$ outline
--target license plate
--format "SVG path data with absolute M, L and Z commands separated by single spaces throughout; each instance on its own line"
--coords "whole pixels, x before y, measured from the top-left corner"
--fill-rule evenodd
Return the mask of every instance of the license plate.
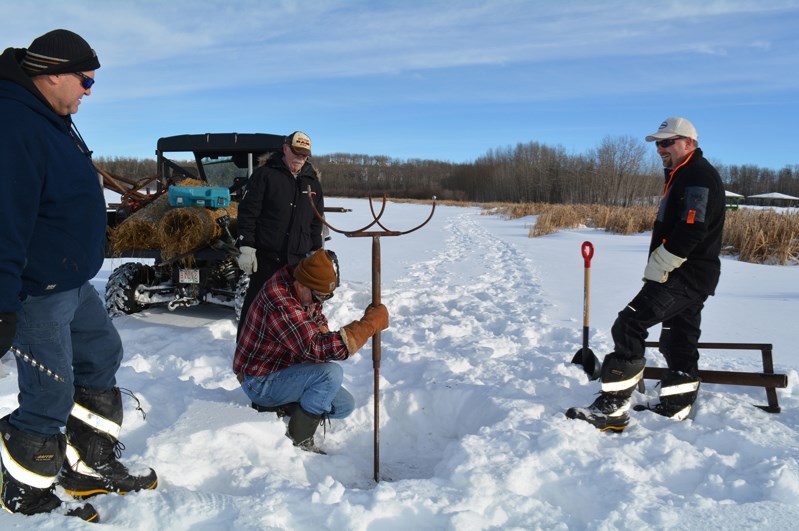
M 200 284 L 200 273 L 199 269 L 179 269 L 179 282 L 187 284 Z

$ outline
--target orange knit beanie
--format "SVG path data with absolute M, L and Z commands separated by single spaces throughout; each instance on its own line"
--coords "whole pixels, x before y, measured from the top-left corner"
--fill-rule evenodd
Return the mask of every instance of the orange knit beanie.
M 294 270 L 294 275 L 295 279 L 305 286 L 313 290 L 323 294 L 327 294 L 331 293 L 335 290 L 337 282 L 336 272 L 332 261 L 327 252 L 323 249 L 319 249 L 309 256 L 302 259 L 297 265 Z

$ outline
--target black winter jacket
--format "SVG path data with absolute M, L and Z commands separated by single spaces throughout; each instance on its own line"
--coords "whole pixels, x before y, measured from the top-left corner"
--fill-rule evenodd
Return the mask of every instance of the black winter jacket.
M 238 245 L 255 247 L 260 255 L 265 254 L 271 259 L 284 263 L 294 264 L 311 251 L 323 247 L 322 224 L 316 217 L 309 203 L 307 190 L 310 185 L 316 209 L 322 214 L 324 206 L 324 200 L 316 169 L 307 161 L 295 179 L 283 161 L 282 153 L 278 152 L 271 155 L 264 164 L 255 170 L 248 181 L 245 192 L 238 209 Z
M 725 217 L 725 193 L 723 184 L 717 170 L 704 158 L 701 149 L 696 149 L 687 160 L 675 170 L 665 169 L 666 184 L 653 230 L 649 253 L 662 244 L 671 254 L 688 259 L 681 266 L 669 274 L 678 278 L 694 289 L 706 295 L 714 294 L 720 275 L 720 255 Z

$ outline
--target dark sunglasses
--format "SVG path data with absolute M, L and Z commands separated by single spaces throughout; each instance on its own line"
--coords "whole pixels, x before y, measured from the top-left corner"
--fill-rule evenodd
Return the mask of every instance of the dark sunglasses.
M 330 299 L 334 296 L 333 292 L 327 294 L 323 294 L 318 292 L 314 290 L 311 290 L 311 292 L 313 299 L 320 303 L 324 302 Z
M 677 138 L 673 138 L 656 141 L 655 144 L 657 147 L 666 148 L 672 146 L 678 139 L 685 138 L 683 137 L 675 137 Z
M 80 72 L 71 72 L 75 75 L 81 78 L 81 86 L 86 90 L 91 88 L 95 82 L 95 80 L 88 76 Z

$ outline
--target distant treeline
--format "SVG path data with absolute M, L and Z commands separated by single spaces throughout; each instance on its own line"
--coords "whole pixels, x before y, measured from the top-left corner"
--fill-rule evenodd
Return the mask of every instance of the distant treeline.
M 663 185 L 663 171 L 651 145 L 629 136 L 605 138 L 598 147 L 579 155 L 568 154 L 563 147 L 551 147 L 535 142 L 491 150 L 471 163 L 456 163 L 418 159 L 396 159 L 384 156 L 337 153 L 312 157 L 312 163 L 321 173 L 325 194 L 329 196 L 358 197 L 381 195 L 400 198 L 427 199 L 434 195 L 441 199 L 461 201 L 487 202 L 633 205 L 652 203 L 659 198 Z M 712 153 L 705 153 L 719 171 L 728 190 L 745 196 L 776 191 L 799 197 L 799 164 L 776 170 L 750 165 L 725 165 L 713 160 Z M 156 171 L 156 160 L 119 157 L 95 157 L 96 165 L 112 173 L 136 180 L 154 175 Z

